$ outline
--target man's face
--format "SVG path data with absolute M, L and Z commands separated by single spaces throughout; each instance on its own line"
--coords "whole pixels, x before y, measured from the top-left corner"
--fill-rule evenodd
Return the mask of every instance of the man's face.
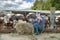
M 40 17 L 40 13 L 39 15 L 37 12 L 36 17 Z

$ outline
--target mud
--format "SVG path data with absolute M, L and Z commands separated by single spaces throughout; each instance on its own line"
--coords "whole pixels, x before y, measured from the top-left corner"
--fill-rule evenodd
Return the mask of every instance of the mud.
M 60 33 L 43 33 L 39 35 L 33 35 L 35 36 L 29 35 L 21 35 L 10 33 L 12 34 L 1 34 L 0 36 L 0 40 L 60 40 Z

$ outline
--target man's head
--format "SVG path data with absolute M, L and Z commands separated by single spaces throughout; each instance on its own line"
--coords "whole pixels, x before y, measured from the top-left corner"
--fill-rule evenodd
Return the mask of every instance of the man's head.
M 37 12 L 36 15 L 36 17 L 40 17 L 40 12 Z

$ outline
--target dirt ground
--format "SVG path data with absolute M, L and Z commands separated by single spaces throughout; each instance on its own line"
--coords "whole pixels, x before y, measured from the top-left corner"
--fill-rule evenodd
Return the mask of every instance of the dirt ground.
M 9 34 L 0 34 L 0 40 L 60 40 L 60 33 L 43 33 L 39 35 L 33 35 L 35 36 L 27 35 L 20 35 L 11 33 Z

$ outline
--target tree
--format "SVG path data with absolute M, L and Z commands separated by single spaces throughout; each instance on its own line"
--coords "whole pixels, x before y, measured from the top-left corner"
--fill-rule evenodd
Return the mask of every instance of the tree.
M 54 7 L 58 10 L 60 10 L 60 0 L 51 0 L 52 6 L 53 7 Z
M 36 0 L 33 7 L 31 8 L 34 10 L 41 10 L 42 9 L 42 5 L 43 1 L 41 0 Z
M 43 10 L 50 10 L 51 6 L 51 0 L 46 0 L 46 2 L 44 2 L 43 6 Z
M 34 10 L 49 10 L 51 6 L 51 0 L 47 0 L 46 2 L 43 2 L 43 0 L 36 0 L 33 7 L 31 8 Z
M 31 8 L 34 10 L 50 10 L 51 7 L 54 7 L 58 10 L 60 10 L 60 0 L 46 0 L 46 2 L 43 2 L 43 0 L 36 0 L 33 7 Z

